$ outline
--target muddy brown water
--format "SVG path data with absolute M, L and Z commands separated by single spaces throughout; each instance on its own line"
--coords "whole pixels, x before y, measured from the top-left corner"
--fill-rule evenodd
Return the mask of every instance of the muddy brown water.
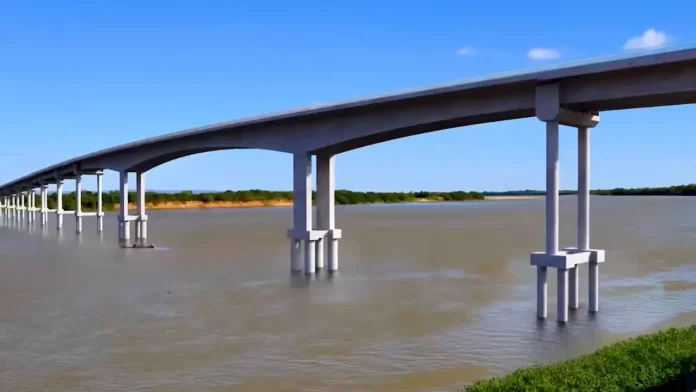
M 0 391 L 448 391 L 519 367 L 576 357 L 619 339 L 674 325 L 696 323 L 696 197 L 592 197 L 592 246 L 607 249 L 607 261 L 600 269 L 600 314 L 591 317 L 587 311 L 586 268 L 581 269 L 581 309 L 570 313 L 571 321 L 562 327 L 555 322 L 555 273 L 549 279 L 549 320 L 540 323 L 535 317 L 534 270 L 529 265 L 529 253 L 543 249 L 543 199 L 488 202 L 357 206 L 338 207 L 337 221 L 345 236 L 340 243 L 340 274 L 330 277 L 323 273 L 314 278 L 290 277 L 286 233 L 291 221 L 290 208 L 149 211 L 150 240 L 158 250 L 125 250 L 117 247 L 115 215 L 106 216 L 104 235 L 96 234 L 94 218 L 85 218 L 85 232 L 76 238 L 71 218 L 58 234 L 52 216 L 46 229 L 29 228 L 5 222 L 0 225 Z M 575 197 L 561 197 L 561 245 L 575 245 Z

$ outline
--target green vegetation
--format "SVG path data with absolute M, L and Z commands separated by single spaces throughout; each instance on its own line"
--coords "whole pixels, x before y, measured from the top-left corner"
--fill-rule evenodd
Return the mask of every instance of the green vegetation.
M 294 198 L 292 192 L 288 191 L 245 190 L 241 191 L 233 191 L 194 193 L 190 191 L 185 191 L 174 193 L 146 192 L 146 201 L 154 205 L 167 203 L 186 202 L 200 202 L 204 203 L 223 202 L 241 203 L 254 202 L 290 201 Z M 448 192 L 362 192 L 343 190 L 336 190 L 335 195 L 336 204 L 359 204 L 412 202 L 420 200 L 445 201 L 457 201 L 480 200 L 484 199 L 483 194 L 476 192 L 466 192 L 462 191 Z M 119 201 L 119 195 L 117 191 L 104 192 L 102 197 L 104 210 L 112 210 Z M 82 205 L 84 210 L 95 210 L 97 202 L 96 192 L 82 191 Z M 75 210 L 75 193 L 64 193 L 63 198 L 63 210 Z M 56 208 L 57 202 L 56 193 L 51 193 L 48 198 L 48 205 L 50 209 Z M 129 193 L 129 200 L 132 202 L 136 200 L 136 193 Z M 37 205 L 40 205 L 40 198 L 37 198 Z M 313 198 L 317 197 L 315 192 Z
M 481 193 L 485 196 L 543 196 L 546 192 L 542 190 L 532 190 L 526 189 L 528 190 L 521 190 L 503 191 L 495 192 L 487 191 Z M 578 193 L 574 190 L 560 190 L 558 195 L 573 195 Z
M 541 392 L 574 391 L 580 392 L 589 391 L 649 391 L 653 392 L 686 390 L 686 374 L 696 371 L 696 326 L 683 329 L 674 328 L 607 346 L 592 354 L 561 363 L 518 370 L 505 377 L 477 382 L 465 391 L 472 392 L 502 392 L 531 391 Z
M 538 190 L 523 190 L 496 192 L 467 192 L 463 191 L 443 192 L 430 192 L 426 191 L 412 192 L 364 192 L 344 190 L 337 190 L 335 194 L 336 203 L 345 205 L 354 204 L 391 203 L 412 202 L 421 200 L 438 201 L 461 201 L 482 200 L 487 196 L 519 196 L 544 195 L 546 191 Z M 221 202 L 243 203 L 248 202 L 292 201 L 293 195 L 291 191 L 272 191 L 253 189 L 252 190 L 194 193 L 190 191 L 185 191 L 173 193 L 157 192 L 146 192 L 147 203 L 156 205 L 165 203 L 188 202 L 200 202 L 204 203 Z M 663 195 L 681 195 L 696 196 L 696 184 L 667 187 L 647 188 L 618 188 L 607 190 L 594 190 L 590 193 L 597 195 L 644 195 L 648 196 Z M 119 198 L 117 190 L 103 193 L 103 203 L 105 211 L 113 209 L 118 202 Z M 83 191 L 83 210 L 96 210 L 96 192 Z M 63 208 L 67 210 L 74 210 L 75 204 L 75 193 L 64 193 L 63 198 Z M 49 194 L 48 204 L 51 209 L 56 208 L 56 194 Z M 560 190 L 560 195 L 573 195 L 578 192 L 572 190 Z M 135 193 L 129 193 L 129 200 L 135 201 Z
M 657 196 L 661 195 L 670 196 L 696 196 L 696 184 L 690 184 L 686 185 L 683 185 L 667 187 L 637 188 L 618 188 L 607 190 L 598 190 L 592 191 L 592 194 L 601 195 L 623 196 L 627 195 L 648 196 Z

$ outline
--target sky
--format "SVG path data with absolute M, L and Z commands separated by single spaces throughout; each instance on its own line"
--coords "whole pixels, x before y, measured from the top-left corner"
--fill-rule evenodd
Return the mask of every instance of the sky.
M 558 1 L 417 1 L 413 0 L 289 1 L 134 1 L 61 1 L 1 0 L 0 5 L 0 183 L 82 154 L 148 137 L 223 121 L 316 104 L 324 104 L 508 71 L 610 55 L 637 53 L 647 49 L 696 43 L 696 2 L 631 2 L 585 1 L 580 5 Z M 336 188 L 368 191 L 544 189 L 545 127 L 534 118 L 451 129 L 392 141 L 340 154 L 336 159 Z M 696 110 L 692 105 L 601 113 L 601 123 L 591 132 L 592 188 L 663 186 L 696 182 L 695 132 Z M 292 189 L 292 156 L 278 152 L 233 150 L 199 154 L 167 163 L 147 173 L 148 190 Z M 561 189 L 576 189 L 577 130 L 571 128 L 561 128 Z M 105 174 L 105 189 L 117 189 L 117 174 Z M 84 187 L 93 190 L 95 180 L 85 178 Z

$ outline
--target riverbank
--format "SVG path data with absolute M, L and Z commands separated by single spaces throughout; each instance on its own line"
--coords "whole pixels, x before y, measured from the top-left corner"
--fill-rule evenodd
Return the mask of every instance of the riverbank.
M 243 202 L 235 201 L 214 201 L 210 202 L 196 201 L 170 201 L 154 203 L 150 202 L 146 203 L 146 208 L 155 210 L 178 209 L 204 209 L 227 208 L 250 208 L 273 207 L 289 207 L 293 205 L 293 201 L 288 199 L 282 199 L 278 200 L 261 200 Z M 544 196 L 487 196 L 482 200 L 467 200 L 470 201 L 494 201 L 517 200 L 536 199 Z M 411 201 L 421 203 L 433 203 L 448 202 L 439 198 L 420 198 Z M 363 204 L 394 204 L 407 202 L 386 202 L 362 203 Z M 129 209 L 135 209 L 137 204 L 129 202 Z M 115 203 L 110 209 L 117 210 L 119 207 L 119 203 Z
M 204 209 L 227 208 L 249 208 L 272 207 L 288 207 L 293 205 L 292 200 L 267 200 L 263 201 L 254 201 L 242 202 L 220 201 L 207 202 L 197 201 L 184 201 L 180 202 L 176 201 L 156 203 L 146 203 L 146 207 L 149 209 L 159 210 L 172 209 Z M 129 209 L 136 209 L 136 203 L 129 203 Z M 115 203 L 112 208 L 116 210 L 120 207 L 119 203 Z
M 194 193 L 190 191 L 185 191 L 172 193 L 158 192 L 146 192 L 145 198 L 148 206 L 154 209 L 184 209 L 207 208 L 240 208 L 274 206 L 287 206 L 292 205 L 293 193 L 289 191 L 278 191 L 256 190 L 250 190 Z M 412 202 L 427 201 L 459 201 L 484 200 L 484 195 L 479 192 L 456 191 L 452 192 L 431 192 L 427 191 L 413 192 L 366 192 L 343 190 L 336 190 L 334 195 L 336 205 L 345 205 Z M 118 210 L 120 198 L 119 192 L 114 191 L 103 193 L 102 200 L 103 210 Z M 97 196 L 95 192 L 84 191 L 82 195 L 82 207 L 84 211 L 96 210 Z M 74 193 L 67 193 L 62 196 L 62 205 L 64 210 L 74 210 L 76 201 Z M 54 209 L 57 205 L 57 195 L 53 193 L 48 196 L 48 207 Z M 130 192 L 128 198 L 133 204 L 136 200 L 136 193 Z M 316 201 L 316 192 L 313 192 L 312 199 Z M 36 202 L 40 205 L 40 199 Z
M 518 370 L 507 376 L 478 382 L 463 391 L 472 392 L 536 391 L 540 392 L 573 391 L 649 391 L 653 392 L 686 391 L 686 374 L 696 372 L 696 325 L 685 328 L 673 328 L 617 343 L 603 348 L 594 353 L 561 363 Z M 696 387 L 689 385 L 690 390 Z
M 537 199 L 545 197 L 542 195 L 511 195 L 509 196 L 486 196 L 485 195 L 484 200 L 494 201 L 509 200 L 520 200 Z

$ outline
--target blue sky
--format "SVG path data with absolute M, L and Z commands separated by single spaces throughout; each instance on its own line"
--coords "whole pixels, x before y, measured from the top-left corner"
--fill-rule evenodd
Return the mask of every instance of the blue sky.
M 69 158 L 122 143 L 220 121 L 319 103 L 326 103 L 516 69 L 620 53 L 647 47 L 678 45 L 696 41 L 696 5 L 689 2 L 631 2 L 630 6 L 604 1 L 586 1 L 579 5 L 557 1 L 363 1 L 232 1 L 36 1 L 6 0 L 0 6 L 0 183 Z M 500 190 L 544 187 L 544 126 L 535 119 L 527 119 L 443 131 L 384 143 L 337 156 L 337 187 L 358 190 Z M 601 123 L 592 133 L 592 188 L 668 185 L 696 182 L 695 132 L 696 112 L 693 105 L 603 113 Z M 149 189 L 291 189 L 291 156 L 282 153 L 259 151 L 222 151 L 183 158 L 151 170 L 147 181 Z M 561 133 L 561 189 L 576 188 L 576 131 L 567 127 Z M 114 190 L 118 179 L 110 172 L 104 186 Z

